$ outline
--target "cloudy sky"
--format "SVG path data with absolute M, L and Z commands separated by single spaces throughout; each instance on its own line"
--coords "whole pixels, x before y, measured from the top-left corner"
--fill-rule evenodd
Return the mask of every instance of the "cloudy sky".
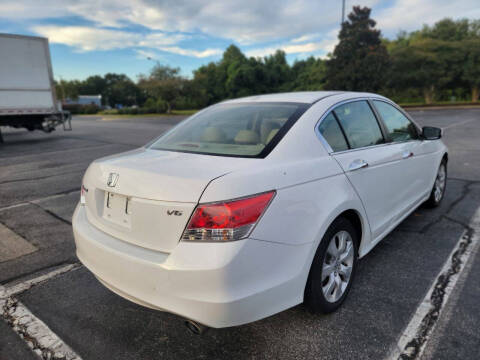
M 82 79 L 90 75 L 111 72 L 125 73 L 134 79 L 140 73 L 147 73 L 155 61 L 181 68 L 184 75 L 190 76 L 192 71 L 203 64 L 220 59 L 223 51 L 229 44 L 237 44 L 248 56 L 264 56 L 282 48 L 291 62 L 311 55 L 324 56 L 333 49 L 336 42 L 341 14 L 341 0 L 96 0 L 0 0 L 0 33 L 12 33 L 43 36 L 49 38 L 55 77 L 67 79 L 77 78 Z M 355 4 L 372 7 L 372 16 L 385 37 L 394 38 L 400 30 L 415 30 L 425 24 L 431 24 L 445 17 L 480 19 L 480 1 L 475 0 L 346 0 L 347 14 Z

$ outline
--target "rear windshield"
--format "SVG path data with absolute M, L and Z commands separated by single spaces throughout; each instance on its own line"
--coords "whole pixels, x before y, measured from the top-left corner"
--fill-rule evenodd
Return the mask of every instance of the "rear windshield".
M 250 157 L 265 157 L 275 146 L 293 124 L 307 108 L 308 104 L 290 103 L 236 103 L 234 104 L 220 104 L 212 107 L 184 121 L 153 143 L 149 148 L 153 149 L 227 156 Z

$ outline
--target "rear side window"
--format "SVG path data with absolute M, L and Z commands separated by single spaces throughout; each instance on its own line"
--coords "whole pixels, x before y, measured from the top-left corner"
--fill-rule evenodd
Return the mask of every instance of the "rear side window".
M 344 104 L 337 107 L 333 111 L 338 119 L 341 127 L 343 128 L 349 144 L 352 149 L 365 147 L 383 143 L 384 139 L 374 113 L 366 101 L 356 101 Z
M 389 133 L 389 136 L 394 142 L 399 141 L 406 141 L 418 138 L 418 134 L 414 124 L 404 115 L 397 109 L 391 105 L 382 101 L 373 100 L 373 102 L 385 125 Z
M 340 127 L 337 121 L 332 113 L 329 113 L 323 120 L 320 125 L 318 129 L 324 138 L 328 143 L 334 152 L 350 149 L 344 136 Z

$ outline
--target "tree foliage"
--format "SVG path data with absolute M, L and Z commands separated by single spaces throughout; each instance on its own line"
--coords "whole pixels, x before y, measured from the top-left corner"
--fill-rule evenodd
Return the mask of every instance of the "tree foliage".
M 370 18 L 371 8 L 355 6 L 352 12 L 348 16 L 348 20 L 343 23 L 339 36 L 339 42 L 335 49 L 331 58 L 327 63 L 327 86 L 329 89 L 342 90 L 358 90 L 376 92 L 380 90 L 385 84 L 385 77 L 389 64 L 389 57 L 385 46 L 382 44 L 379 30 L 375 29 L 376 22 Z
M 480 66 L 480 22 L 476 21 L 443 19 L 432 26 L 424 26 L 421 30 L 410 33 L 401 33 L 395 41 L 385 42 L 390 54 L 392 66 L 390 71 L 388 89 L 395 91 L 403 92 L 413 89 L 419 90 L 423 96 L 425 103 L 430 103 L 436 100 L 446 100 L 448 96 L 452 97 L 464 97 L 469 90 L 471 101 L 478 101 Z
M 180 68 L 172 68 L 158 63 L 153 68 L 148 76 L 140 76 L 138 84 L 140 88 L 144 90 L 149 96 L 158 99 L 163 99 L 167 105 L 167 113 L 170 113 L 172 108 L 175 104 L 175 100 L 181 96 L 184 87 L 185 79 L 179 75 L 180 71 Z

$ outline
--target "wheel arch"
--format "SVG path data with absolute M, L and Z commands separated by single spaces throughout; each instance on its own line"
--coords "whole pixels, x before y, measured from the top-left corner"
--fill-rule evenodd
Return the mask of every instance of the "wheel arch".
M 365 227 L 362 220 L 361 216 L 357 211 L 353 209 L 349 209 L 344 211 L 339 215 L 336 217 L 334 221 L 339 218 L 342 217 L 347 219 L 354 227 L 355 228 L 358 241 L 357 247 L 357 251 L 359 250 L 361 245 L 364 238 L 364 233 Z
M 370 230 L 368 222 L 362 211 L 351 206 L 348 206 L 338 211 L 333 215 L 327 223 L 328 224 L 324 229 L 318 242 L 316 242 L 315 250 L 309 265 L 308 270 L 303 289 L 303 302 L 305 298 L 309 280 L 311 275 L 312 268 L 314 264 L 314 258 L 322 242 L 325 235 L 334 222 L 341 218 L 348 220 L 353 226 L 355 228 L 358 241 L 356 245 L 358 258 L 363 256 L 362 247 L 368 246 L 368 242 L 370 238 Z

